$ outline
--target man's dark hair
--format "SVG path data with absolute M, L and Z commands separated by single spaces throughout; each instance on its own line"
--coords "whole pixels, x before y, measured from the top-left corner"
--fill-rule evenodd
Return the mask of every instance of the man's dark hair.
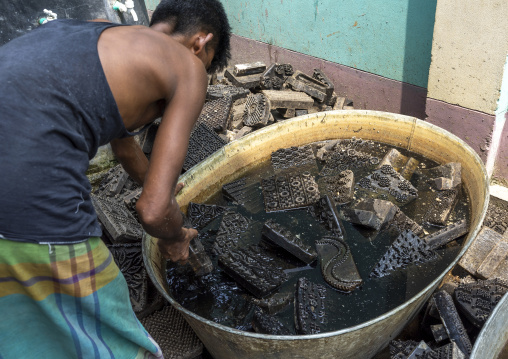
M 162 0 L 155 10 L 151 19 L 150 26 L 159 23 L 169 23 L 173 28 L 173 33 L 187 35 L 200 31 L 207 33 L 212 33 L 214 37 L 208 45 L 215 47 L 215 55 L 208 70 L 209 73 L 222 70 L 226 67 L 227 63 L 230 58 L 230 35 L 231 29 L 223 5 L 217 0 Z

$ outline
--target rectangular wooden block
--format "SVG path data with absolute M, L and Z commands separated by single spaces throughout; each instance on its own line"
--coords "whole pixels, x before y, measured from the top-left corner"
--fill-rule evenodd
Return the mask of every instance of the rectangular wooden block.
M 267 65 L 262 62 L 253 62 L 255 63 L 237 64 L 233 67 L 233 72 L 235 76 L 242 76 L 255 74 L 259 74 L 265 71 L 266 70 L 266 66 Z
M 272 258 L 268 256 L 258 247 L 252 246 L 247 248 L 238 248 L 232 249 L 219 257 L 218 262 L 225 272 L 229 275 L 239 284 L 256 297 L 261 298 L 265 297 L 275 291 L 283 283 L 288 279 L 288 276 L 277 266 Z
M 502 235 L 491 229 L 484 226 L 469 248 L 459 262 L 460 266 L 470 273 L 474 275 L 482 263 L 487 257 L 491 250 L 502 240 Z
M 295 90 L 304 92 L 311 96 L 320 102 L 324 102 L 327 97 L 327 93 L 328 89 L 327 85 L 297 70 L 292 76 L 287 78 L 286 82 Z
M 508 261 L 508 238 L 505 238 L 500 242 L 493 248 L 479 267 L 476 272 L 477 276 L 483 279 L 493 279 L 498 267 L 504 262 Z
M 463 220 L 453 223 L 423 238 L 424 241 L 433 249 L 441 247 L 467 233 L 468 229 L 467 221 L 464 218 Z
M 229 68 L 225 70 L 224 75 L 231 83 L 232 85 L 243 88 L 247 89 L 251 89 L 260 86 L 260 82 L 261 74 L 256 74 L 241 76 L 234 76 L 234 68 Z
M 314 100 L 308 95 L 302 92 L 292 91 L 263 90 L 262 93 L 267 97 L 271 104 L 271 108 L 302 109 L 309 109 L 313 106 Z

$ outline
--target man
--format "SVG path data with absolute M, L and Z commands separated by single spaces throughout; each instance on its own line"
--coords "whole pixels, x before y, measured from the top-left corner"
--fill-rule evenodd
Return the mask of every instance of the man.
M 148 233 L 160 239 L 159 245 L 163 254 L 173 261 L 186 261 L 190 240 L 198 234 L 195 230 L 182 228 L 182 218 L 175 196 L 177 181 L 186 154 L 190 133 L 204 103 L 208 73 L 224 67 L 229 57 L 230 28 L 223 8 L 218 0 L 163 0 L 154 13 L 150 28 L 139 26 L 120 26 L 104 22 L 52 21 L 0 48 L 0 260 L 0 358 L 123 358 L 162 357 L 160 350 L 136 319 L 130 305 L 128 291 L 125 281 L 100 238 L 101 232 L 90 198 L 91 187 L 85 175 L 89 162 L 99 146 L 110 142 L 116 156 L 126 170 L 144 188 L 136 207 L 141 223 Z M 149 163 L 132 136 L 133 131 L 146 125 L 162 116 Z

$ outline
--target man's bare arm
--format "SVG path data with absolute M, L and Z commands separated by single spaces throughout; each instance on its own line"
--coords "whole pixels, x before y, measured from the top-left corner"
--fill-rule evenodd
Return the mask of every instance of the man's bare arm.
M 187 150 L 190 133 L 201 110 L 205 98 L 207 79 L 206 72 L 202 64 L 196 56 L 192 55 L 187 58 L 188 64 L 180 65 L 186 72 L 182 73 L 177 69 L 173 70 L 178 74 L 173 83 L 174 89 L 173 96 L 166 101 L 167 105 L 155 138 L 148 171 L 145 179 L 143 191 L 136 207 L 145 230 L 151 235 L 160 239 L 159 247 L 164 250 L 163 255 L 174 261 L 186 260 L 188 253 L 188 248 L 190 240 L 197 235 L 197 231 L 182 228 L 183 223 L 181 213 L 174 194 Z
M 140 185 L 143 186 L 144 181 L 148 167 L 148 160 L 139 145 L 132 136 L 127 138 L 115 139 L 110 142 L 113 151 L 117 159 L 128 174 L 133 179 Z

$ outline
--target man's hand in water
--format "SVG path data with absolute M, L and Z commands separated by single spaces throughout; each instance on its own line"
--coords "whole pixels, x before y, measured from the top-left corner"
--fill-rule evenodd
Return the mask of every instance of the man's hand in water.
M 189 255 L 189 246 L 190 242 L 193 238 L 197 237 L 198 233 L 195 229 L 182 228 L 182 236 L 183 240 L 176 242 L 169 242 L 165 240 L 159 239 L 158 243 L 159 249 L 164 257 L 174 262 L 178 262 L 181 264 L 185 264 Z M 175 196 L 181 191 L 185 184 L 181 182 L 177 183 L 174 194 Z
M 177 262 L 181 264 L 185 264 L 188 258 L 189 254 L 189 247 L 190 241 L 198 235 L 198 230 L 192 229 L 182 228 L 181 241 L 169 241 L 162 239 L 158 239 L 158 246 L 164 258 L 168 259 L 174 262 Z

